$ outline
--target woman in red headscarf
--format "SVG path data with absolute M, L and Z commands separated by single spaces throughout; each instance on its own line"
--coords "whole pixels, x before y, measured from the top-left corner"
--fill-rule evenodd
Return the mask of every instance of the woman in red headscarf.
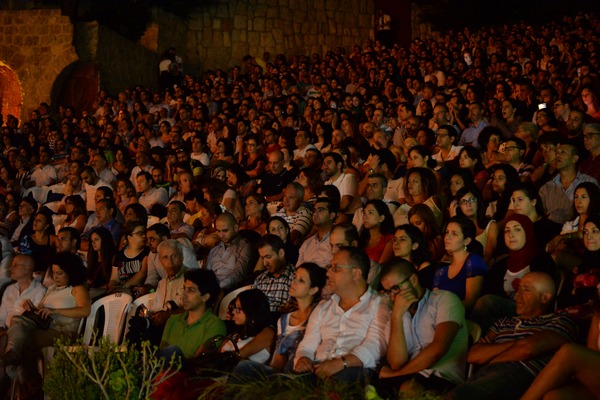
M 490 270 L 484 285 L 484 294 L 477 302 L 470 318 L 481 325 L 484 332 L 493 322 L 502 317 L 516 316 L 516 305 L 514 298 L 521 279 L 525 274 L 535 271 L 546 272 L 556 280 L 556 267 L 552 258 L 537 245 L 533 224 L 529 217 L 519 214 L 514 214 L 506 219 L 504 234 L 505 243 L 508 251 L 506 255 L 502 256 Z

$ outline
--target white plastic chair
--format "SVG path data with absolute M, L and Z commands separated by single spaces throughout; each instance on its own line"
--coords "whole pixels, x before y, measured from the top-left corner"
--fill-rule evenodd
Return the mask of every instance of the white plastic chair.
M 124 326 L 127 307 L 132 301 L 132 296 L 126 293 L 116 293 L 101 298 L 95 301 L 92 305 L 90 314 L 87 320 L 83 339 L 84 343 L 89 345 L 94 331 L 96 327 L 96 312 L 102 307 L 104 307 L 104 324 L 102 332 L 99 333 L 98 338 L 108 336 L 111 342 L 116 343 L 121 340 L 121 335 Z
M 129 321 L 135 314 L 138 308 L 142 304 L 149 308 L 150 302 L 154 301 L 155 293 L 148 293 L 148 294 L 141 296 L 133 301 L 128 308 L 124 326 L 123 338 L 125 338 L 129 330 Z
M 252 289 L 253 285 L 249 285 L 236 289 L 223 297 L 219 305 L 219 310 L 218 315 L 221 320 L 225 320 L 227 316 L 227 311 L 230 303 L 236 298 L 238 294 L 244 291 Z

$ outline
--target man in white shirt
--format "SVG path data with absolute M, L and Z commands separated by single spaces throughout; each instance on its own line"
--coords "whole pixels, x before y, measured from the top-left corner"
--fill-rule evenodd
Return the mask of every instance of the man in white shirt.
M 325 183 L 325 185 L 333 185 L 337 187 L 340 192 L 340 212 L 346 214 L 352 214 L 360 205 L 360 199 L 358 195 L 358 183 L 356 177 L 351 174 L 346 174 L 343 172 L 344 168 L 344 161 L 342 157 L 339 153 L 331 152 L 326 154 L 325 154 L 322 168 L 325 175 L 329 178 Z
M 41 148 L 39 155 L 39 164 L 34 169 L 31 175 L 32 183 L 31 181 L 26 185 L 27 187 L 38 186 L 49 186 L 55 184 L 57 181 L 57 173 L 55 168 L 50 163 L 52 157 L 50 149 Z
M 329 300 L 323 301 L 317 305 L 310 317 L 304 338 L 297 349 L 294 364 L 295 371 L 301 373 L 312 373 L 322 378 L 334 378 L 346 381 L 355 381 L 363 379 L 376 367 L 380 359 L 385 355 L 387 339 L 389 335 L 389 319 L 390 311 L 385 299 L 367 286 L 366 280 L 370 262 L 363 250 L 343 246 L 333 257 L 327 273 L 328 280 L 327 287 L 333 293 Z
M 28 255 L 17 254 L 14 258 L 10 267 L 10 278 L 16 282 L 7 287 L 2 297 L 2 301 L 0 305 L 0 332 L 4 338 L 5 328 L 10 327 L 12 319 L 15 315 L 21 315 L 25 310 L 22 304 L 27 300 L 37 307 L 46 293 L 46 288 L 38 281 L 33 279 L 34 263 L 33 258 Z M 2 352 L 5 346 L 0 346 Z
M 136 180 L 137 186 L 137 190 L 140 194 L 139 199 L 139 203 L 143 205 L 150 214 L 153 205 L 158 204 L 165 207 L 168 202 L 168 194 L 164 188 L 158 188 L 154 186 L 152 175 L 145 171 L 138 173 Z
M 86 166 L 82 171 L 80 176 L 84 183 L 84 189 L 86 193 L 86 205 L 87 211 L 95 212 L 96 206 L 96 192 L 98 188 L 102 187 L 106 187 L 110 188 L 110 184 L 98 178 L 97 174 L 92 167 Z
M 102 181 L 112 184 L 116 181 L 116 177 L 111 170 L 107 168 L 108 162 L 105 155 L 100 153 L 93 156 L 92 164 L 95 171 L 97 175 Z
M 458 136 L 458 132 L 454 126 L 447 124 L 439 126 L 436 136 L 436 141 L 440 151 L 431 157 L 438 163 L 434 170 L 439 170 L 448 163 L 456 168 L 458 160 L 457 158 L 463 146 L 458 146 L 454 145 Z

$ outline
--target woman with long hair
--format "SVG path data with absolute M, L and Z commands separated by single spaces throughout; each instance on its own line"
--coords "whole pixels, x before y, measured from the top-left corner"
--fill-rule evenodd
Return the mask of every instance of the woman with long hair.
M 407 215 L 410 209 L 416 205 L 421 204 L 427 205 L 431 210 L 435 218 L 438 229 L 441 227 L 443 218 L 442 206 L 440 201 L 436 194 L 438 190 L 436 178 L 433 171 L 430 168 L 416 167 L 407 171 L 405 178 L 405 186 L 404 190 L 406 202 L 399 207 L 394 214 L 394 219 L 397 224 L 406 222 L 403 217 Z
M 65 205 L 66 217 L 62 223 L 57 227 L 56 232 L 65 227 L 73 227 L 81 234 L 86 226 L 88 218 L 86 207 L 86 203 L 80 195 L 73 195 L 65 197 Z
M 243 139 L 245 150 L 238 153 L 238 162 L 244 169 L 249 178 L 257 178 L 261 176 L 267 164 L 267 161 L 261 149 L 260 142 L 258 136 L 254 134 L 250 134 Z
M 322 121 L 318 121 L 314 126 L 313 133 L 313 137 L 316 137 L 315 147 L 319 150 L 324 154 L 331 150 L 331 143 L 333 128 L 332 130 L 331 124 L 328 124 Z
M 474 185 L 459 190 L 457 195 L 459 206 L 457 210 L 457 215 L 462 215 L 467 217 L 475 224 L 477 231 L 477 235 L 475 239 L 481 244 L 484 250 L 483 254 L 486 262 L 489 262 L 495 255 L 497 244 L 497 240 L 499 229 L 496 221 L 485 216 L 485 208 L 481 194 Z
M 516 214 L 526 215 L 532 220 L 534 227 L 535 234 L 538 244 L 541 249 L 545 249 L 547 243 L 560 233 L 561 228 L 560 224 L 550 220 L 544 215 L 542 204 L 538 191 L 530 183 L 523 183 L 513 186 L 511 200 L 513 209 Z
M 284 247 L 286 259 L 289 263 L 294 264 L 298 261 L 299 247 L 294 244 L 290 238 L 291 232 L 290 228 L 287 222 L 282 217 L 276 216 L 272 216 L 269 220 L 267 224 L 267 233 L 276 235 L 280 237 L 284 242 Z M 259 260 L 259 263 L 262 263 L 262 260 Z
M 139 202 L 136 194 L 136 190 L 133 184 L 129 178 L 124 176 L 117 179 L 115 192 L 116 194 L 116 203 L 121 213 L 125 214 L 126 207 L 131 204 Z
M 57 239 L 55 233 L 55 229 L 52 223 L 51 211 L 43 206 L 39 211 L 32 216 L 33 220 L 33 230 L 31 234 L 25 235 L 19 243 L 18 253 L 23 254 L 28 254 L 33 257 L 35 264 L 35 270 L 44 273 L 50 268 L 50 260 L 55 253 Z
M 569 271 L 581 261 L 581 256 L 583 252 L 583 228 L 588 217 L 600 214 L 600 188 L 595 184 L 591 182 L 582 182 L 575 189 L 573 202 L 575 219 L 568 221 L 564 224 L 560 233 L 547 244 L 546 251 L 551 254 L 559 266 Z
M 129 290 L 135 286 L 142 285 L 146 278 L 147 272 L 149 248 L 146 244 L 146 225 L 139 222 L 126 223 L 126 247 L 117 253 L 108 286 L 110 290 Z
M 581 98 L 587 115 L 592 118 L 596 122 L 600 122 L 600 95 L 598 90 L 594 87 L 590 85 L 587 85 L 582 87 L 581 94 Z
M 395 257 L 402 258 L 413 263 L 417 272 L 419 279 L 423 286 L 431 290 L 433 282 L 434 269 L 430 261 L 431 257 L 423 233 L 415 226 L 409 224 L 405 224 L 397 227 L 394 234 L 393 243 L 393 251 Z
M 267 203 L 263 196 L 256 194 L 251 194 L 246 198 L 245 211 L 245 219 L 239 222 L 239 230 L 253 230 L 261 236 L 267 233 L 267 222 L 269 219 L 269 214 L 267 208 Z
M 321 174 L 318 170 L 310 168 L 302 169 L 296 178 L 295 181 L 302 185 L 304 189 L 304 203 L 313 205 L 317 198 L 317 194 L 319 189 L 323 186 L 324 182 Z
M 295 275 L 289 289 L 290 297 L 295 305 L 294 311 L 282 315 L 277 324 L 277 339 L 273 357 L 268 367 L 263 367 L 259 363 L 251 361 L 241 361 L 235 369 L 233 373 L 247 377 L 258 377 L 262 374 L 271 374 L 281 372 L 292 372 L 295 353 L 298 345 L 303 338 L 307 323 L 312 311 L 321 298 L 321 292 L 327 282 L 326 270 L 313 263 L 303 263 L 297 267 Z
M 501 221 L 505 219 L 506 216 L 511 214 L 515 211 L 509 209 L 511 205 L 512 187 L 518 184 L 521 181 L 514 167 L 507 164 L 497 164 L 491 168 L 492 195 L 486 210 L 486 216 L 490 217 L 497 221 Z
M 89 289 L 91 298 L 96 299 L 108 291 L 108 284 L 110 280 L 112 269 L 117 251 L 113 238 L 109 230 L 100 226 L 91 232 L 90 239 L 90 248 L 87 254 L 87 285 Z
M 476 226 L 471 220 L 463 216 L 457 216 L 449 219 L 445 229 L 444 240 L 445 249 L 452 259 L 449 263 L 443 262 L 437 266 L 433 284 L 434 289 L 449 290 L 458 296 L 465 307 L 467 316 L 473 308 L 483 289 L 484 278 L 488 271 L 487 265 L 482 257 L 468 251 L 467 246 L 476 238 Z
M 411 208 L 408 214 L 409 223 L 421 231 L 428 245 L 428 249 L 431 255 L 431 261 L 436 262 L 442 259 L 445 254 L 443 239 L 436 221 L 434 214 L 428 206 L 424 204 L 418 204 Z
M 220 351 L 235 351 L 234 342 L 237 346 L 239 355 L 241 359 L 246 359 L 265 364 L 271 357 L 276 335 L 275 331 L 271 325 L 272 318 L 267 297 L 263 292 L 257 289 L 250 289 L 239 294 L 233 303 L 232 319 L 234 323 L 235 334 L 228 336 L 221 346 Z
M 374 199 L 366 202 L 363 208 L 363 228 L 359 237 L 359 247 L 365 250 L 370 259 L 380 264 L 385 264 L 393 256 L 392 242 L 394 227 L 393 218 L 386 203 L 381 200 Z
M 459 205 L 457 195 L 460 190 L 461 189 L 469 185 L 473 181 L 473 177 L 470 171 L 464 169 L 460 169 L 455 170 L 451 176 L 450 179 L 449 187 L 451 199 L 448 208 L 448 213 L 449 217 L 455 216 Z
M 460 168 L 468 170 L 473 174 L 474 178 L 473 182 L 479 191 L 482 191 L 489 179 L 489 174 L 482 161 L 481 154 L 478 150 L 473 147 L 468 146 L 461 149 L 458 156 Z

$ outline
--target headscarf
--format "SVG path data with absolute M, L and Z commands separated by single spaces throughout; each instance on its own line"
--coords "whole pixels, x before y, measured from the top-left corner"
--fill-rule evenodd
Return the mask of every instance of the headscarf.
M 526 215 L 514 214 L 506 219 L 506 223 L 513 221 L 518 222 L 523 228 L 526 237 L 525 244 L 522 249 L 515 251 L 509 249 L 509 255 L 506 264 L 508 270 L 514 273 L 518 272 L 529 266 L 539 251 L 536 244 L 536 240 L 532 221 Z

